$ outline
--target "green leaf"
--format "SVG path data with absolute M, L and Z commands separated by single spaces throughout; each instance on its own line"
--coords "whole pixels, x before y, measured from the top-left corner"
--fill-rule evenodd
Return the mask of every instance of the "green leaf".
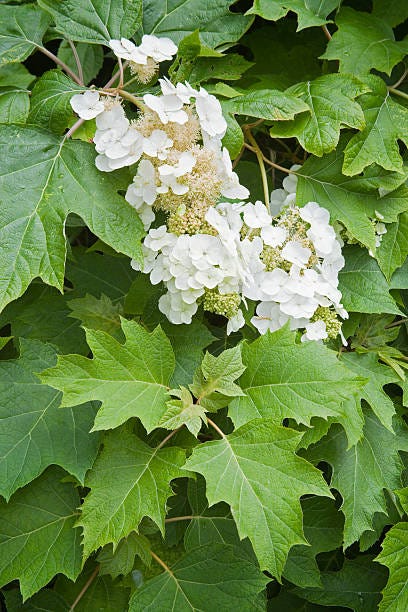
M 393 27 L 405 21 L 408 17 L 408 6 L 400 0 L 373 0 L 373 12 L 374 16 L 384 21 Z
M 76 509 L 79 503 L 79 496 L 72 484 L 59 482 L 65 474 L 60 468 L 51 467 L 40 477 L 14 495 L 8 504 L 0 498 L 0 587 L 17 578 L 20 582 L 21 592 L 25 600 L 45 585 L 59 572 L 73 579 L 79 574 L 81 562 L 81 553 L 78 530 L 73 529 L 76 516 Z
M 306 493 L 324 496 L 331 496 L 320 472 L 294 454 L 302 434 L 280 426 L 270 419 L 255 419 L 220 440 L 204 443 L 195 448 L 187 461 L 185 469 L 198 472 L 205 477 L 207 485 L 207 495 L 210 505 L 223 501 L 229 503 L 241 538 L 249 537 L 262 569 L 266 569 L 280 580 L 289 550 L 293 545 L 305 543 L 302 527 L 302 513 L 299 498 Z
M 227 131 L 222 141 L 223 146 L 225 146 L 228 150 L 232 159 L 235 159 L 239 154 L 241 150 L 244 145 L 244 138 L 243 133 L 241 127 L 233 115 L 228 112 L 228 101 L 227 103 L 222 104 L 223 112 L 225 118 L 227 122 Z
M 110 39 L 131 38 L 141 23 L 142 0 L 39 0 L 38 4 L 52 15 L 57 30 L 72 40 L 98 44 L 107 44 Z
M 372 68 L 390 75 L 393 67 L 408 53 L 408 39 L 396 42 L 392 28 L 383 20 L 365 12 L 356 11 L 348 7 L 343 7 L 337 16 L 336 23 L 338 30 L 334 34 L 328 44 L 326 52 L 320 57 L 330 60 L 340 60 L 340 71 L 360 75 L 369 73 Z
M 265 19 L 276 21 L 286 16 L 289 11 L 297 12 L 298 18 L 298 31 L 313 26 L 321 26 L 328 22 L 327 17 L 333 10 L 339 6 L 341 0 L 274 0 L 274 3 L 269 0 L 254 0 L 254 5 L 247 13 L 259 15 Z
M 135 563 L 136 556 L 140 557 L 145 565 L 150 565 L 151 560 L 149 540 L 143 535 L 131 532 L 127 537 L 121 540 L 115 549 L 113 545 L 107 545 L 98 553 L 97 560 L 100 566 L 99 575 L 111 575 L 114 579 L 121 575 L 128 575 L 132 570 Z
M 380 197 L 376 186 L 373 190 L 371 174 L 367 180 L 365 176 L 349 178 L 342 175 L 343 152 L 339 146 L 334 152 L 320 158 L 310 157 L 296 173 L 298 177 L 297 196 L 297 204 L 302 205 L 314 200 L 330 211 L 332 222 L 336 220 L 340 221 L 354 238 L 375 253 L 375 233 L 371 219 L 376 218 L 376 211 L 383 215 L 385 222 L 393 222 L 397 220 L 399 213 L 406 210 L 408 193 L 407 187 L 403 186 L 398 189 Z
M 23 64 L 18 64 L 6 64 L 0 65 L 0 87 L 12 87 L 16 88 L 27 89 L 35 78 L 27 69 Z
M 215 411 L 224 406 L 228 405 L 233 397 L 245 395 L 241 389 L 234 381 L 239 378 L 244 371 L 245 367 L 242 362 L 241 351 L 241 345 L 235 347 L 224 351 L 216 357 L 207 352 L 199 368 L 195 374 L 193 384 L 189 386 L 191 390 L 204 409 L 208 411 Z
M 407 555 L 408 545 L 408 522 L 401 522 L 391 528 L 382 543 L 382 550 L 375 560 L 388 567 L 390 573 L 388 581 L 382 592 L 383 596 L 379 608 L 380 612 L 405 612 L 408 607 L 408 583 L 407 579 L 408 565 L 408 559 Z
M 59 70 L 51 70 L 44 73 L 37 81 L 33 89 L 31 97 L 31 104 L 29 118 L 29 122 L 51 130 L 57 133 L 63 133 L 74 114 L 70 102 L 71 97 L 76 93 L 86 91 L 86 88 L 79 86 L 63 73 Z
M 387 280 L 389 281 L 396 269 L 402 266 L 408 255 L 408 212 L 404 212 L 399 215 L 398 220 L 394 223 L 387 225 L 387 233 L 383 235 L 381 244 L 377 251 L 376 257 L 379 265 Z
M 351 75 L 333 74 L 328 74 L 311 81 L 297 84 L 288 89 L 285 93 L 293 95 L 304 101 L 310 109 L 310 113 L 302 113 L 292 120 L 284 123 L 273 124 L 270 131 L 272 137 L 297 137 L 303 148 L 315 155 L 320 156 L 333 150 L 338 144 L 341 127 L 346 126 L 361 130 L 365 124 L 363 112 L 360 105 L 354 99 L 369 90 L 367 86 Z
M 106 612 L 127 612 L 129 599 L 129 588 L 124 584 L 119 581 L 113 581 L 110 577 L 105 575 L 93 577 L 92 581 L 88 584 L 94 574 L 97 570 L 93 564 L 89 563 L 74 583 L 63 576 L 58 576 L 55 585 L 55 592 L 59 594 L 67 603 L 67 612 L 74 606 L 75 612 L 90 612 L 94 610 Z M 49 612 L 58 612 L 52 608 Z M 77 601 L 80 594 L 81 598 Z M 40 612 L 46 612 L 42 610 Z
M 343 498 L 341 509 L 345 516 L 344 547 L 348 547 L 360 538 L 364 531 L 373 529 L 373 519 L 376 512 L 388 515 L 384 489 L 391 491 L 401 486 L 401 474 L 404 466 L 398 451 L 408 451 L 407 431 L 400 419 L 394 416 L 394 434 L 387 430 L 370 411 L 365 410 L 364 438 L 348 450 L 346 437 L 343 431 L 336 425 L 332 427 L 327 436 L 307 451 L 307 458 L 316 462 L 326 461 L 332 465 L 333 471 L 330 487 L 337 489 Z
M 139 240 L 143 234 L 142 225 L 136 212 L 116 191 L 121 187 L 120 174 L 113 178 L 107 173 L 100 173 L 94 165 L 95 153 L 90 143 L 67 141 L 41 129 L 33 127 L 0 126 L 0 155 L 4 159 L 0 181 L 1 219 L 2 223 L 0 263 L 2 268 L 0 308 L 23 293 L 32 279 L 39 276 L 47 283 L 62 289 L 66 246 L 63 228 L 64 220 L 69 212 L 75 212 L 81 216 L 93 232 L 116 249 L 136 258 L 141 257 Z M 48 204 L 52 198 L 52 207 Z
M 70 312 L 67 303 L 68 294 L 62 295 L 55 289 L 40 282 L 34 282 L 20 298 L 7 306 L 0 315 L 0 327 L 10 323 L 13 336 L 37 340 L 50 343 L 56 346 L 59 352 L 66 353 L 74 352 L 87 355 L 89 351 L 85 338 L 84 330 L 79 326 L 79 321 L 67 318 Z
M 88 434 L 95 415 L 95 408 L 91 404 L 62 410 L 60 406 L 61 394 L 53 389 L 41 384 L 35 373 L 55 364 L 56 358 L 54 349 L 37 341 L 21 339 L 20 343 L 21 347 L 20 359 L 8 361 L 0 361 L 0 449 L 0 494 L 7 499 L 18 489 L 37 477 L 46 467 L 52 464 L 59 465 L 75 476 L 80 482 L 84 481 L 85 474 L 92 465 L 98 450 L 99 442 L 99 434 Z
M 254 601 L 259 593 L 264 589 L 268 580 L 252 562 L 236 555 L 235 547 L 219 544 L 211 544 L 191 550 L 171 568 L 171 572 L 165 572 L 145 583 L 141 588 L 136 590 L 130 601 L 129 612 L 149 611 L 158 610 L 165 612 L 175 610 L 182 612 L 194 611 L 211 612 L 217 609 L 227 612 L 252 612 L 260 608 L 254 606 Z
M 403 141 L 408 147 L 408 109 L 395 101 L 391 96 L 383 80 L 375 76 L 364 79 L 372 91 L 364 94 L 359 100 L 364 112 L 366 126 L 362 125 L 362 131 L 351 138 L 344 151 L 343 173 L 350 176 L 361 173 L 368 165 L 375 163 L 387 170 L 401 172 L 403 168 L 403 160 L 400 154 L 398 141 Z
M 185 451 L 177 448 L 151 448 L 136 436 L 123 428 L 107 435 L 104 440 L 104 446 L 92 469 L 88 474 L 85 484 L 91 491 L 86 497 L 82 507 L 82 512 L 77 524 L 83 527 L 83 541 L 85 558 L 94 550 L 109 543 L 118 544 L 121 539 L 128 536 L 133 530 L 137 529 L 143 517 L 147 516 L 153 520 L 164 534 L 165 503 L 172 492 L 170 480 L 186 475 L 180 468 L 185 460 Z
M 91 45 L 84 43 L 79 43 L 75 45 L 78 56 L 82 67 L 84 83 L 87 84 L 91 82 L 98 74 L 103 64 L 103 60 L 104 56 L 102 47 L 97 45 Z M 63 40 L 60 45 L 58 51 L 58 57 L 76 74 L 78 70 L 77 65 L 71 47 L 67 41 Z
M 190 83 L 202 83 L 211 79 L 227 80 L 228 81 L 239 79 L 253 64 L 245 59 L 240 55 L 236 54 L 228 54 L 221 57 L 200 57 L 196 59 L 188 78 Z
M 245 396 L 234 399 L 229 409 L 229 415 L 237 427 L 257 417 L 271 418 L 278 425 L 286 418 L 293 418 L 296 422 L 309 425 L 312 417 L 317 416 L 326 418 L 332 415 L 343 422 L 344 417 L 343 402 L 352 395 L 361 385 L 361 379 L 355 378 L 338 360 L 335 353 L 322 344 L 312 343 L 296 343 L 296 334 L 286 326 L 275 332 L 265 334 L 250 344 L 244 343 L 242 347 L 243 364 L 247 367 L 239 382 Z
M 87 293 L 83 298 L 72 299 L 68 301 L 68 305 L 71 310 L 70 317 L 80 320 L 85 328 L 90 329 L 99 330 L 111 335 L 121 338 L 121 315 L 123 315 L 123 306 L 119 303 L 114 304 L 110 298 L 103 294 L 99 299 Z
M 0 35 L 0 64 L 19 62 L 24 60 L 37 48 L 42 46 L 42 39 L 50 23 L 50 17 L 36 6 L 32 4 L 24 6 L 0 6 L 0 23 L 2 24 Z
M 383 390 L 384 385 L 398 382 L 399 378 L 395 374 L 389 367 L 379 363 L 377 355 L 373 353 L 361 354 L 355 352 L 341 353 L 341 361 L 356 375 L 366 378 L 368 381 L 358 393 L 371 407 L 373 411 L 384 427 L 393 432 L 392 425 L 392 421 L 395 414 L 395 408 L 393 403 L 389 396 Z
M 25 89 L 20 89 L 13 87 L 0 87 L 0 123 L 25 123 L 29 112 L 30 103 L 29 98 L 29 92 Z
M 126 342 L 122 344 L 103 331 L 86 330 L 87 340 L 93 355 L 93 360 L 77 355 L 59 356 L 57 366 L 42 373 L 41 380 L 64 392 L 62 406 L 67 406 L 97 399 L 103 403 L 97 414 L 93 430 L 110 429 L 118 426 L 132 417 L 139 417 L 148 432 L 157 427 L 166 409 L 169 379 L 174 369 L 174 355 L 169 341 L 159 326 L 151 334 L 137 323 L 122 319 L 122 328 Z
M 69 606 L 59 594 L 52 590 L 44 588 L 24 603 L 20 592 L 18 589 L 8 590 L 4 590 L 3 593 L 8 612 L 69 612 Z
M 188 34 L 193 33 L 199 27 L 200 38 L 202 42 L 212 48 L 216 48 L 221 46 L 226 47 L 237 41 L 253 23 L 253 17 L 232 12 L 228 9 L 234 0 L 183 0 L 179 0 L 175 3 L 164 3 L 160 0 L 143 0 L 143 32 L 161 37 L 169 37 L 177 44 Z
M 162 427 L 173 430 L 185 425 L 192 434 L 197 437 L 203 423 L 206 423 L 205 410 L 203 406 L 194 402 L 190 392 L 184 386 L 179 390 L 175 389 L 171 391 L 171 394 L 180 399 L 169 399 L 166 404 L 167 408 L 159 424 Z
M 369 255 L 367 251 L 356 246 L 348 246 L 343 251 L 346 263 L 344 268 L 339 273 L 339 288 L 342 293 L 342 301 L 346 310 L 354 312 L 371 313 L 380 313 L 402 314 L 389 293 L 389 286 L 375 259 Z
M 245 115 L 270 120 L 284 121 L 293 119 L 296 114 L 310 110 L 308 104 L 294 95 L 276 90 L 270 90 L 264 89 L 262 90 L 247 91 L 244 95 L 228 100 L 224 105 L 227 111 L 233 114 Z
M 373 562 L 372 557 L 362 556 L 352 560 L 346 559 L 341 570 L 333 572 L 322 572 L 321 577 L 324 588 L 302 589 L 295 587 L 292 592 L 309 601 L 326 607 L 335 606 L 343 606 L 356 612 L 377 612 L 380 598 L 380 591 L 386 579 L 385 573 L 379 565 Z

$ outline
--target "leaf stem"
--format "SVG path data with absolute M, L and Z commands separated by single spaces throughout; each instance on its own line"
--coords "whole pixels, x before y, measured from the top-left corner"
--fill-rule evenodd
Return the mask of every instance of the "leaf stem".
M 120 78 L 120 70 L 117 70 L 112 76 L 111 78 L 104 87 L 104 89 L 106 89 L 110 88 L 112 84 L 116 81 L 119 76 Z M 123 69 L 124 71 L 129 62 L 127 61 L 126 60 L 123 64 Z
M 64 138 L 66 139 L 70 138 L 75 131 L 85 122 L 85 119 L 81 118 L 79 118 L 71 127 L 65 135 Z
M 153 559 L 167 572 L 171 575 L 174 576 L 173 572 L 170 569 L 160 558 L 151 550 L 150 553 Z
M 185 515 L 187 516 L 172 517 L 165 519 L 165 523 L 169 523 L 181 521 L 186 520 L 191 520 L 195 518 L 194 516 L 190 515 Z
M 176 433 L 180 430 L 182 426 L 181 426 L 176 429 L 172 431 L 160 442 L 156 448 L 156 450 L 158 450 L 162 448 Z
M 293 171 L 273 162 L 267 158 L 262 154 L 263 160 L 266 163 L 272 167 L 286 173 L 291 174 L 295 174 L 297 173 Z M 243 145 L 250 150 L 255 153 L 256 152 L 254 148 L 246 143 Z
M 403 98 L 408 100 L 408 94 L 402 91 L 397 89 L 394 87 L 388 87 L 388 91 Z
M 223 439 L 226 439 L 226 435 L 224 433 L 212 420 L 207 417 L 207 421 Z
M 83 84 L 78 76 L 59 58 L 54 54 L 44 47 L 40 46 L 37 48 L 45 55 L 51 59 L 65 71 L 77 84 L 83 86 Z
M 326 37 L 329 41 L 331 40 L 332 36 L 329 31 L 326 25 L 325 24 L 321 26 L 324 33 Z
M 117 88 L 117 93 L 122 97 L 130 101 L 131 102 L 141 110 L 143 111 L 147 109 L 146 108 L 145 104 L 138 99 L 138 98 L 131 94 L 120 88 Z
M 76 48 L 72 40 L 68 39 L 67 40 L 70 46 L 75 59 L 76 64 L 79 78 L 81 86 L 82 85 L 84 85 L 84 80 L 83 71 L 80 59 Z
M 73 612 L 73 611 L 79 602 L 94 580 L 98 574 L 99 572 L 100 566 L 98 565 L 93 572 L 84 586 L 81 590 L 78 595 L 69 609 L 69 612 Z
M 264 193 L 265 205 L 270 213 L 270 200 L 268 183 L 264 161 L 264 157 L 262 152 L 257 142 L 252 134 L 250 129 L 248 126 L 244 126 L 244 133 L 249 141 L 253 147 L 253 151 L 257 158 L 262 180 L 263 189 Z
M 385 329 L 386 329 L 392 328 L 403 324 L 407 322 L 408 322 L 408 317 L 405 317 L 386 326 L 385 325 Z
M 402 83 L 405 79 L 408 74 L 408 68 L 406 68 L 402 75 L 391 87 L 395 89 L 397 89 L 399 85 L 403 84 Z

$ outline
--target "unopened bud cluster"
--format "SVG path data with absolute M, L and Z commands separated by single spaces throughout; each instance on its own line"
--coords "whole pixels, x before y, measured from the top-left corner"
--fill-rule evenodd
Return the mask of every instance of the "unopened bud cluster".
M 237 331 L 245 322 L 242 306 L 246 308 L 248 299 L 258 302 L 252 322 L 260 333 L 278 329 L 288 321 L 292 329 L 305 329 L 302 340 L 319 340 L 337 336 L 342 327 L 337 316 L 346 317 L 338 287 L 338 272 L 344 265 L 339 238 L 330 223 L 328 212 L 313 201 L 301 208 L 296 206 L 296 174 L 292 173 L 284 180 L 282 188 L 271 193 L 270 210 L 262 202 L 244 203 L 250 192 L 240 184 L 233 169 L 228 150 L 220 143 L 227 126 L 217 99 L 203 88 L 195 89 L 187 83 L 174 85 L 164 78 L 159 80 L 162 95 L 145 94 L 137 120 L 130 122 L 119 100 L 102 103 L 98 92 L 92 90 L 73 96 L 71 104 L 82 118 L 96 118 L 95 148 L 97 152 L 96 165 L 102 171 L 108 172 L 138 163 L 136 174 L 126 193 L 126 199 L 138 212 L 147 232 L 142 248 L 144 257 L 143 266 L 134 260 L 131 266 L 150 275 L 151 284 L 163 283 L 166 291 L 159 301 L 159 308 L 173 324 L 190 323 L 199 307 L 228 318 L 227 332 Z M 125 39 L 110 42 L 117 56 L 145 68 L 146 76 L 153 64 L 170 58 L 177 50 L 170 40 L 144 36 L 140 48 Z M 156 216 L 159 211 L 165 221 L 157 227 Z M 233 204 L 222 199 L 240 201 Z

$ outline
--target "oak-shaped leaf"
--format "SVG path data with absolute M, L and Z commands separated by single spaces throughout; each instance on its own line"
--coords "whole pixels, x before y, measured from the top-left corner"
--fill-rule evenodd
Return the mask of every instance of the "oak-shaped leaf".
M 59 468 L 53 466 L 37 479 L 19 491 L 15 493 L 8 504 L 0 498 L 0 587 L 15 579 L 19 579 L 22 595 L 25 600 L 45 585 L 58 573 L 62 573 L 74 580 L 80 571 L 81 559 L 80 534 L 74 527 L 79 501 L 79 495 L 71 483 L 62 483 L 65 473 Z
M 217 609 L 227 612 L 234 612 L 238 609 L 243 612 L 256 612 L 262 609 L 259 605 L 259 595 L 264 589 L 269 579 L 263 575 L 255 564 L 244 557 L 237 555 L 237 551 L 233 546 L 222 544 L 209 544 L 189 551 L 167 571 L 146 582 L 142 587 L 136 590 L 130 601 L 129 612 L 156 610 L 167 612 L 174 610 L 186 612 L 194 612 L 198 610 L 205 612 L 212 612 Z
M 24 60 L 37 48 L 42 47 L 42 40 L 45 33 L 50 24 L 51 20 L 49 16 L 37 6 L 33 4 L 21 6 L 12 6 L 4 5 L 0 6 L 0 21 L 1 25 L 0 42 L 0 64 L 19 62 Z
M 195 403 L 189 389 L 182 387 L 179 389 L 174 389 L 169 392 L 175 397 L 166 402 L 167 409 L 160 421 L 159 425 L 164 428 L 173 430 L 185 425 L 192 434 L 197 437 L 203 423 L 206 423 L 205 410 L 201 404 Z
M 396 270 L 402 266 L 406 260 L 408 255 L 408 211 L 400 214 L 396 222 L 387 225 L 387 232 L 383 237 L 380 246 L 377 250 L 376 257 L 381 270 L 389 282 L 392 276 Z
M 56 363 L 56 352 L 52 347 L 36 340 L 20 339 L 20 359 L 0 362 L 0 494 L 9 499 L 12 493 L 38 476 L 49 465 L 58 464 L 83 483 L 86 472 L 92 465 L 98 450 L 99 440 L 99 433 L 88 433 L 92 425 L 96 408 L 91 404 L 64 409 L 60 409 L 61 393 L 50 387 L 42 384 L 35 374 Z
M 64 232 L 64 223 L 69 211 L 79 214 L 94 233 L 118 251 L 140 258 L 140 239 L 144 233 L 138 214 L 118 193 L 118 189 L 124 188 L 128 180 L 125 174 L 113 177 L 96 169 L 94 147 L 89 143 L 66 140 L 42 129 L 30 126 L 1 125 L 0 130 L 0 156 L 3 160 L 0 181 L 0 200 L 1 204 L 0 221 L 0 263 L 2 270 L 0 285 L 0 309 L 23 293 L 33 278 L 40 276 L 43 281 L 62 290 L 63 286 L 66 243 Z
M 344 547 L 348 547 L 360 538 L 364 531 L 373 531 L 373 520 L 375 513 L 387 514 L 387 507 L 384 490 L 393 491 L 402 485 L 403 462 L 398 451 L 408 451 L 408 439 L 406 426 L 398 417 L 394 417 L 393 425 L 394 433 L 385 428 L 371 411 L 367 408 L 365 412 L 364 437 L 355 445 L 348 449 L 345 433 L 336 425 L 332 426 L 328 434 L 315 445 L 309 448 L 305 456 L 314 462 L 325 461 L 332 465 L 333 471 L 330 486 L 339 491 L 343 499 L 341 509 L 345 516 Z
M 365 119 L 363 129 L 351 138 L 344 151 L 343 174 L 351 176 L 361 173 L 366 167 L 374 163 L 390 171 L 403 172 L 403 160 L 400 153 L 399 140 L 408 146 L 408 109 L 393 99 L 384 82 L 381 78 L 372 75 L 363 79 L 369 88 L 369 92 L 359 98 L 359 102 L 363 110 Z
M 219 440 L 203 443 L 194 449 L 185 466 L 186 470 L 198 472 L 204 476 L 207 486 L 207 497 L 210 505 L 223 501 L 230 505 L 240 538 L 249 537 L 261 567 L 280 579 L 290 548 L 296 544 L 307 543 L 303 535 L 300 497 L 305 494 L 331 496 L 320 472 L 309 463 L 294 454 L 302 434 L 276 424 L 272 419 L 255 419 Z
M 408 188 L 404 185 L 380 197 L 378 190 L 379 183 L 377 178 L 374 182 L 371 172 L 369 176 L 347 177 L 342 174 L 343 154 L 344 142 L 341 138 L 339 147 L 334 151 L 320 158 L 311 156 L 296 173 L 298 177 L 297 194 L 297 201 L 300 206 L 312 201 L 316 201 L 330 212 L 331 221 L 340 221 L 354 238 L 375 253 L 376 243 L 374 228 L 372 220 L 376 218 L 376 210 L 382 215 L 386 223 L 395 222 L 401 212 L 405 211 L 407 207 Z
M 112 544 L 108 544 L 102 548 L 97 557 L 100 568 L 99 575 L 105 575 L 109 574 L 114 579 L 121 575 L 126 576 L 132 571 L 136 557 L 140 557 L 145 565 L 150 565 L 151 561 L 150 546 L 149 540 L 143 534 L 139 534 L 135 532 L 131 532 L 127 537 L 122 539 L 116 547 Z
M 168 392 L 168 384 L 174 368 L 174 355 L 169 341 L 159 326 L 151 334 L 137 323 L 122 319 L 122 329 L 126 341 L 122 344 L 105 332 L 93 330 L 86 330 L 87 340 L 93 354 L 92 359 L 76 355 L 59 356 L 55 367 L 45 371 L 41 377 L 43 381 L 63 392 L 62 406 L 69 406 L 92 400 L 99 400 L 103 403 L 97 414 L 93 430 L 110 429 L 117 427 L 132 417 L 139 417 L 148 432 L 157 427 L 166 409 L 166 401 L 169 397 Z
M 275 332 L 265 334 L 250 344 L 244 343 L 242 347 L 242 358 L 246 369 L 239 380 L 239 385 L 245 394 L 234 399 L 229 408 L 229 415 L 237 427 L 258 417 L 269 418 L 279 425 L 286 418 L 292 418 L 298 423 L 309 425 L 312 417 L 328 417 L 335 416 L 337 421 L 343 422 L 345 415 L 343 404 L 366 381 L 352 375 L 338 360 L 335 352 L 321 344 L 313 343 L 297 343 L 295 334 L 286 326 Z
M 91 489 L 83 503 L 77 524 L 83 527 L 83 542 L 85 559 L 93 550 L 110 543 L 116 545 L 133 531 L 137 529 L 142 518 L 146 516 L 153 520 L 163 533 L 167 498 L 173 494 L 170 484 L 171 479 L 187 475 L 180 469 L 185 460 L 185 451 L 175 447 L 163 448 L 149 446 L 128 430 L 126 426 L 106 435 L 103 448 L 84 484 Z
M 408 39 L 396 42 L 392 28 L 384 20 L 365 12 L 356 11 L 349 7 L 343 7 L 335 19 L 338 29 L 329 41 L 326 52 L 320 57 L 329 60 L 340 60 L 340 71 L 360 75 L 369 73 L 372 68 L 389 75 L 396 64 L 401 61 L 408 52 Z
M 62 1 L 48 0 L 39 0 L 39 5 L 46 11 L 50 13 L 55 23 L 56 30 L 72 40 L 98 44 L 107 44 L 110 39 L 117 39 L 122 37 L 129 38 L 134 34 L 141 22 L 142 6 L 142 0 L 66 0 Z
M 298 114 L 293 120 L 272 124 L 270 131 L 271 136 L 285 138 L 296 137 L 299 141 L 303 148 L 315 155 L 320 156 L 333 150 L 338 144 L 341 128 L 346 126 L 360 130 L 366 125 L 361 105 L 354 99 L 369 91 L 369 87 L 352 75 L 340 74 L 326 74 L 314 80 L 296 84 L 288 89 L 285 93 L 297 96 L 309 106 L 310 112 Z
M 227 405 L 234 397 L 243 396 L 244 392 L 235 382 L 245 370 L 242 360 L 241 353 L 241 345 L 226 350 L 216 356 L 207 352 L 204 357 L 201 364 L 194 375 L 194 380 L 190 388 L 200 405 L 208 411 L 215 411 L 222 407 Z
M 254 0 L 253 6 L 247 13 L 258 15 L 265 19 L 276 21 L 286 16 L 289 11 L 295 12 L 298 17 L 298 31 L 308 27 L 321 26 L 327 23 L 329 14 L 340 5 L 340 0 L 322 0 L 318 1 L 296 0 L 276 0 L 272 2 L 269 0 Z
M 389 576 L 388 581 L 382 592 L 383 596 L 379 608 L 380 612 L 405 612 L 408 608 L 408 558 L 407 554 L 408 546 L 408 522 L 400 522 L 395 525 L 388 531 L 382 544 L 382 551 L 376 558 L 377 561 L 389 568 Z

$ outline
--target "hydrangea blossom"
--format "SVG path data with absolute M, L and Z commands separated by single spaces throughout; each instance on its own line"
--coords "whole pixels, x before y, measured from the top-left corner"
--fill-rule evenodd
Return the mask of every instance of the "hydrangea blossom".
M 81 119 L 89 120 L 94 118 L 101 114 L 105 109 L 104 103 L 100 99 L 100 95 L 97 91 L 89 90 L 81 94 L 74 94 L 70 100 L 71 106 Z

